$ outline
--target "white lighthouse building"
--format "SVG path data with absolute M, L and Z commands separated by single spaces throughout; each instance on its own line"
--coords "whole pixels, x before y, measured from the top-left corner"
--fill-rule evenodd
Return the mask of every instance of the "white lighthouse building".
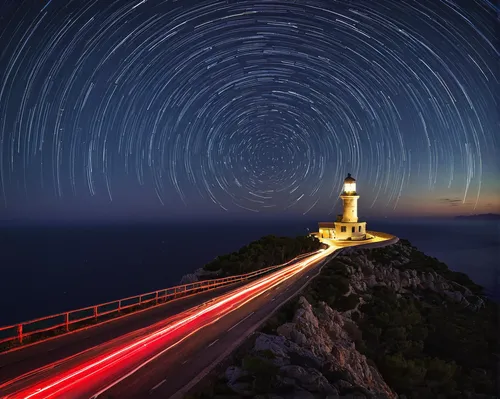
M 323 222 L 319 223 L 319 235 L 323 238 L 330 238 L 338 240 L 362 240 L 366 239 L 366 222 L 362 222 L 358 221 L 357 204 L 359 197 L 356 190 L 356 181 L 349 173 L 344 181 L 343 190 L 340 196 L 343 202 L 343 214 L 337 216 L 337 220 L 334 222 Z

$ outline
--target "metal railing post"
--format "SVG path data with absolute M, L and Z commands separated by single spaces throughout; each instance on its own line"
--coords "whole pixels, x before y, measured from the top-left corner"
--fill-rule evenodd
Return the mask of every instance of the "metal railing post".
M 158 303 L 159 296 L 159 292 L 157 291 L 156 290 L 155 301 L 156 306 Z
M 17 332 L 20 345 L 21 344 L 23 343 L 23 325 L 21 324 L 19 324 L 17 328 Z
M 68 311 L 65 315 L 65 324 L 66 332 L 70 331 L 69 330 L 69 313 Z
M 94 319 L 97 320 L 98 312 L 98 307 L 96 306 L 95 305 L 93 310 L 94 312 Z

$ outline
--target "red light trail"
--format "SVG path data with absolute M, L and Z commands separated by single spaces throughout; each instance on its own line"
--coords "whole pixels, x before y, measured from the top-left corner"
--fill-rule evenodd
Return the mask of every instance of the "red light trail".
M 79 364 L 71 366 L 51 377 L 43 378 L 27 387 L 5 397 L 5 399 L 44 399 L 65 397 L 77 398 L 83 396 L 95 398 L 118 383 L 177 345 L 201 329 L 215 322 L 222 317 L 230 313 L 296 275 L 312 264 L 324 259 L 333 252 L 334 248 L 330 247 L 326 250 L 272 273 L 222 296 L 218 297 L 202 306 L 196 307 L 182 313 L 168 325 L 126 343 L 116 341 L 115 346 L 95 358 L 83 361 Z M 58 366 L 64 367 L 64 362 L 58 362 Z M 12 381 L 18 381 L 19 377 Z

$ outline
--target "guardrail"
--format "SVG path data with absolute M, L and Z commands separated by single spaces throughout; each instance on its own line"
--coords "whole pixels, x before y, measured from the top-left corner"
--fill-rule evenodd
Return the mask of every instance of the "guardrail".
M 157 306 L 178 298 L 213 289 L 254 278 L 286 266 L 303 258 L 310 256 L 320 251 L 316 251 L 300 255 L 284 264 L 276 265 L 245 274 L 209 280 L 204 280 L 163 289 L 147 293 L 56 314 L 0 328 L 0 352 L 7 350 L 12 347 L 47 339 L 53 336 L 65 334 L 92 325 L 96 325 L 109 320 L 125 312 L 129 313 L 149 307 Z
M 395 236 L 394 235 L 382 232 L 372 231 L 367 231 L 368 234 L 371 234 L 381 238 L 390 239 L 395 238 Z
M 386 240 L 384 241 L 368 244 L 365 246 L 361 246 L 363 247 L 375 249 L 373 248 L 380 248 L 395 244 L 399 242 L 399 238 L 396 236 L 387 233 L 371 231 L 366 232 L 373 235 L 374 235 L 378 237 L 383 238 Z

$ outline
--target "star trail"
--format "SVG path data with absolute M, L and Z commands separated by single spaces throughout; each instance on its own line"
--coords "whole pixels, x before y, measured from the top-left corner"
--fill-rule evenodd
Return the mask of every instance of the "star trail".
M 168 215 L 182 209 L 212 212 L 331 214 L 340 206 L 338 195 L 344 178 L 349 171 L 357 178 L 363 206 L 376 212 L 430 212 L 435 208 L 465 211 L 498 210 L 499 84 L 498 9 L 488 0 L 383 0 L 371 1 L 353 0 L 133 1 L 63 0 L 37 1 L 4 0 L 0 6 L 0 195 L 3 201 L 2 216 L 43 210 L 46 203 L 69 207 L 75 213 L 120 203 L 157 204 L 160 213 Z

